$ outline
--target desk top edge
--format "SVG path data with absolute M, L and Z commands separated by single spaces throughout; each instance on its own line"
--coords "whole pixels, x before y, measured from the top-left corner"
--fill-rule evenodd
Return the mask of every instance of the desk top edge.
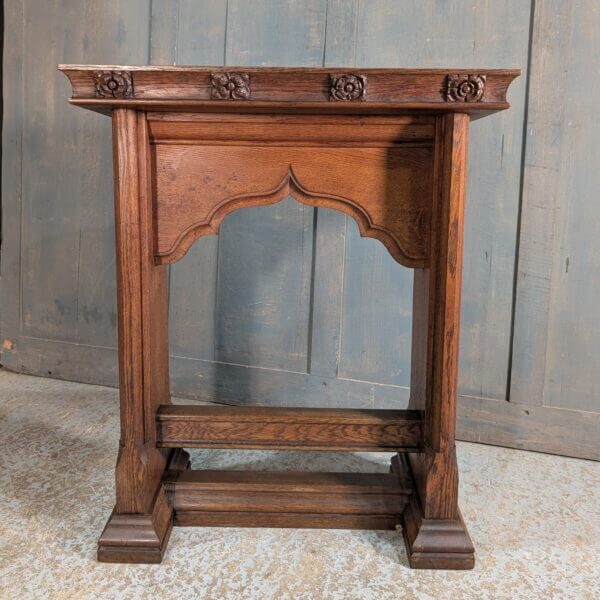
M 316 68 L 308 67 L 166 66 L 90 65 L 61 65 L 57 68 L 68 77 L 72 85 L 71 103 L 106 113 L 117 107 L 137 108 L 143 110 L 172 110 L 184 105 L 188 111 L 243 112 L 281 112 L 296 111 L 338 113 L 371 113 L 412 111 L 493 112 L 510 108 L 506 96 L 509 85 L 522 72 L 518 69 L 411 69 L 342 67 Z
M 239 71 L 271 73 L 316 73 L 325 74 L 343 72 L 355 72 L 391 74 L 421 74 L 472 73 L 481 72 L 489 74 L 497 74 L 517 76 L 521 74 L 521 69 L 477 68 L 393 68 L 389 67 L 381 68 L 366 68 L 342 66 L 320 67 L 293 66 L 279 67 L 253 66 L 223 66 L 163 65 L 115 65 L 83 64 L 60 64 L 56 67 L 61 71 L 70 71 L 123 70 L 157 72 L 188 72 Z

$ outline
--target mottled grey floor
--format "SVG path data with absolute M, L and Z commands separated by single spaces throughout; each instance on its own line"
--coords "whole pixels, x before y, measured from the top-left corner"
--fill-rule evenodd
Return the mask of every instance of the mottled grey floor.
M 399 533 L 358 531 L 198 528 L 175 528 L 164 564 L 131 566 L 99 564 L 95 560 L 96 540 L 113 505 L 113 471 L 118 439 L 118 393 L 112 389 L 23 376 L 0 371 L 0 598 L 54 598 L 301 599 L 382 599 L 423 598 L 432 600 L 469 598 L 496 599 L 600 599 L 600 463 L 464 443 L 459 444 L 462 510 L 477 549 L 476 568 L 470 572 L 410 571 Z M 387 470 L 388 455 L 214 451 L 193 452 L 194 465 L 264 469 Z

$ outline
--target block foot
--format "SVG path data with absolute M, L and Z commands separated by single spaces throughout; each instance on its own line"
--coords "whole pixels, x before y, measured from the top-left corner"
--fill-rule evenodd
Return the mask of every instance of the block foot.
M 410 497 L 407 505 L 402 515 L 402 528 L 410 566 L 416 569 L 465 570 L 472 569 L 474 565 L 474 548 L 462 517 L 459 511 L 456 519 L 425 519 L 417 493 L 413 493 Z M 406 455 L 396 455 L 392 460 L 392 471 L 397 473 L 402 480 L 412 480 L 413 476 Z
M 151 512 L 144 514 L 127 514 L 113 512 L 110 517 L 99 540 L 97 557 L 100 562 L 123 563 L 160 563 L 165 552 L 173 525 L 173 509 L 167 498 L 163 485 L 161 485 L 154 500 Z M 172 471 L 189 469 L 190 465 L 189 454 L 181 449 L 177 448 L 172 451 L 167 462 L 167 469 Z
M 165 551 L 173 524 L 172 509 L 167 500 L 163 487 L 161 486 L 155 498 L 152 512 L 147 514 L 119 514 L 113 511 L 99 540 L 97 557 L 100 562 L 127 563 L 160 563 Z

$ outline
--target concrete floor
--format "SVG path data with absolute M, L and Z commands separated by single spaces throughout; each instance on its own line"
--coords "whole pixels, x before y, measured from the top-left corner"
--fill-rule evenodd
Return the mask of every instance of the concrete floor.
M 0 586 L 1 599 L 64 598 L 291 599 L 463 599 L 600 599 L 600 464 L 592 462 L 460 442 L 461 508 L 477 549 L 475 570 L 468 572 L 413 571 L 408 568 L 401 536 L 395 532 L 202 528 L 174 529 L 164 564 L 131 566 L 99 564 L 95 561 L 96 541 L 113 505 L 113 473 L 118 441 L 118 396 L 113 389 L 24 376 L 0 371 Z M 389 455 L 229 451 L 195 451 L 193 464 L 222 468 L 345 470 L 387 470 Z

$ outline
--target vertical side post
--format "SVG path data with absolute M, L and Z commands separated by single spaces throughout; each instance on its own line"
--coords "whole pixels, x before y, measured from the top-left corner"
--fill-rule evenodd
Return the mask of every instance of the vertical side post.
M 116 470 L 116 506 L 99 541 L 98 559 L 109 562 L 160 562 L 172 524 L 172 511 L 160 482 L 169 457 L 167 450 L 157 449 L 155 417 L 159 405 L 170 403 L 169 393 L 166 267 L 154 264 L 152 210 L 149 146 L 145 113 L 129 109 L 113 109 L 113 142 L 117 273 L 120 411 L 121 433 Z
M 429 311 L 427 337 L 428 355 L 426 375 L 425 418 L 425 439 L 426 453 L 413 458 L 413 469 L 422 477 L 419 482 L 425 518 L 455 518 L 457 514 L 458 475 L 456 466 L 455 443 L 457 387 L 463 242 L 463 222 L 469 118 L 468 114 L 450 113 L 438 119 L 434 173 L 436 189 L 432 214 L 431 252 L 427 298 L 422 298 Z
M 402 517 L 411 566 L 419 568 L 471 568 L 473 564 L 473 548 L 458 508 L 458 474 L 455 444 L 458 361 L 463 239 L 463 218 L 465 194 L 469 115 L 461 113 L 448 113 L 437 118 L 434 166 L 434 193 L 431 217 L 431 238 L 429 268 L 415 271 L 413 318 L 413 361 L 411 379 L 411 408 L 424 409 L 424 451 L 406 458 L 396 457 L 394 466 L 397 470 L 411 472 L 415 482 L 416 494 Z

